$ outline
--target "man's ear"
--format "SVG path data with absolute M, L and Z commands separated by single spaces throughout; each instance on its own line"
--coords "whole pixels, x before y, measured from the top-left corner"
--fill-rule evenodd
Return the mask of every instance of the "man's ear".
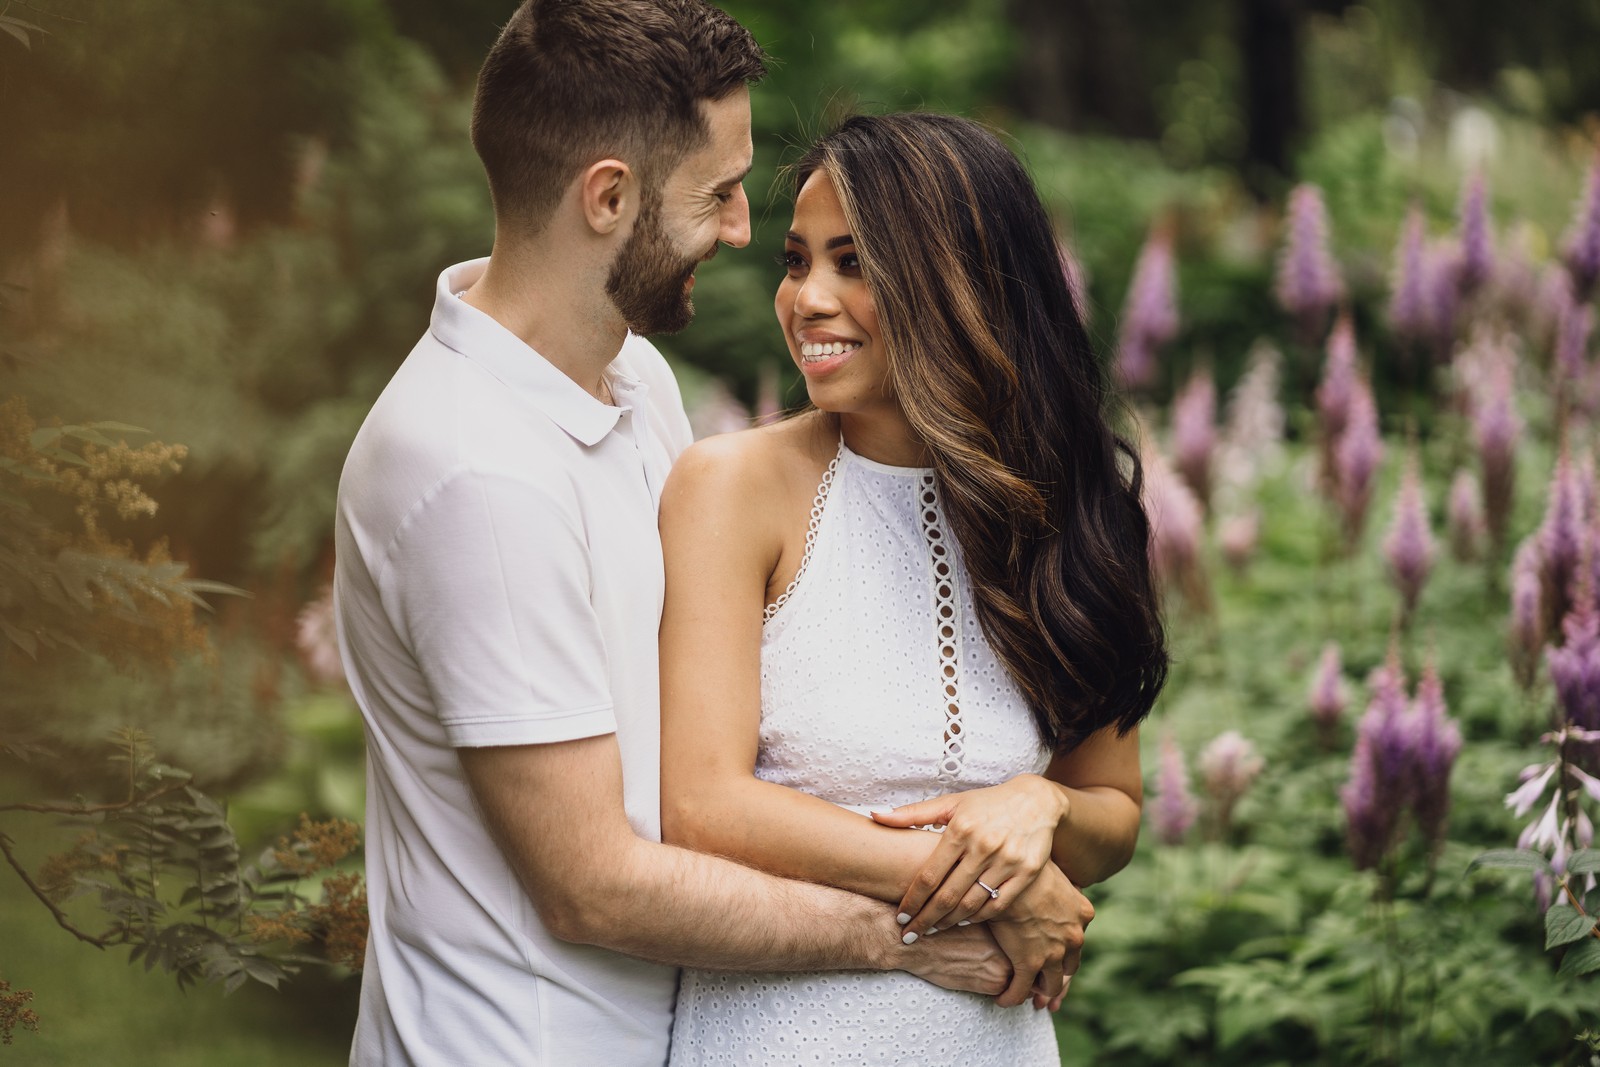
M 596 233 L 604 235 L 612 233 L 630 219 L 637 211 L 639 195 L 639 179 L 628 164 L 614 157 L 595 162 L 584 169 L 579 178 L 579 199 L 585 220 Z

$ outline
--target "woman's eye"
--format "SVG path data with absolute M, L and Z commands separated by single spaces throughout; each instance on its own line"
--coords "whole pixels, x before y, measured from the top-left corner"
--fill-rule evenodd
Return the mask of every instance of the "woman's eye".
M 801 256 L 794 252 L 790 251 L 782 252 L 776 259 L 776 262 L 787 270 L 793 271 L 805 268 L 805 262 Z
M 860 264 L 858 255 L 852 252 L 842 254 L 839 258 L 839 267 L 843 270 L 860 270 Z

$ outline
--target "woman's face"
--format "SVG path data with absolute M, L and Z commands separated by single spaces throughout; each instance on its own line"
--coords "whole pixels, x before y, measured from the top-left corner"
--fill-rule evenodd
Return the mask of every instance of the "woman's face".
M 797 196 L 793 222 L 785 240 L 783 259 L 786 273 L 776 292 L 775 310 L 793 360 L 804 375 L 810 399 L 821 410 L 846 414 L 892 401 L 887 356 L 881 342 L 875 305 L 863 276 L 849 226 L 829 178 L 819 169 L 808 178 Z

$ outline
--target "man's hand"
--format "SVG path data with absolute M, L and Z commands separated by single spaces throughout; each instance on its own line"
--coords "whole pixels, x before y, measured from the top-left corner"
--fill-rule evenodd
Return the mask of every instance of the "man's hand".
M 915 944 L 897 949 L 892 961 L 893 966 L 946 989 L 996 996 L 1009 988 L 1012 983 L 1012 968 L 1010 960 L 1000 949 L 988 926 L 977 924 L 941 932 L 936 936 L 919 940 Z
M 1056 1005 L 1065 988 L 1065 979 L 1075 974 L 1079 967 L 1085 928 L 1094 916 L 1093 906 L 1052 863 L 1013 903 L 1006 915 L 989 923 L 995 939 L 1012 964 L 1013 974 L 1010 983 L 997 999 L 1002 1006 L 1020 1005 L 1036 993 Z M 943 930 L 933 941 L 945 936 Z

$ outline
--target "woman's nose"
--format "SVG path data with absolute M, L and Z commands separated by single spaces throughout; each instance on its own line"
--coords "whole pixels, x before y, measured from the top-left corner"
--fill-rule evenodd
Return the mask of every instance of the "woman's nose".
M 825 274 L 813 269 L 802 282 L 796 295 L 795 308 L 798 313 L 809 318 L 824 317 L 837 313 L 839 305 L 835 294 Z

